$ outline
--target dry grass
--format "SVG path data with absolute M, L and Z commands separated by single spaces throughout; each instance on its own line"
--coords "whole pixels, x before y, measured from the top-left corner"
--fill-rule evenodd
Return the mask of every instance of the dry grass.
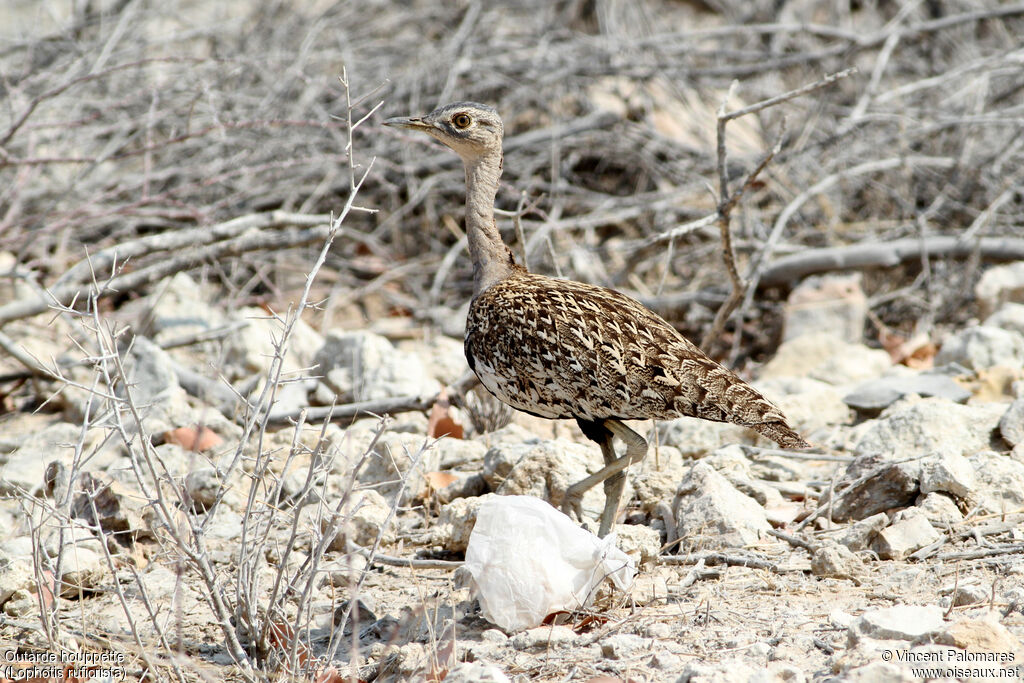
M 779 255 L 810 248 L 947 234 L 970 238 L 1020 234 L 1020 169 L 1024 167 L 1019 40 L 1024 4 L 988 8 L 969 2 L 813 6 L 791 3 L 774 13 L 744 4 L 706 7 L 680 2 L 523 3 L 497 7 L 480 2 L 379 6 L 373 3 L 232 5 L 220 9 L 112 1 L 99 13 L 86 9 L 47 28 L 8 36 L 0 52 L 5 104 L 0 117 L 0 248 L 17 254 L 22 275 L 48 286 L 84 253 L 144 236 L 213 225 L 259 211 L 326 214 L 344 204 L 349 191 L 339 73 L 347 67 L 356 94 L 371 94 L 359 116 L 383 99 L 386 114 L 421 112 L 449 99 L 474 99 L 494 104 L 506 115 L 508 157 L 499 206 L 522 213 L 520 251 L 532 267 L 638 292 L 697 336 L 727 291 L 715 231 L 704 228 L 670 239 L 668 230 L 712 212 L 716 202 L 715 113 L 737 78 L 729 109 L 756 102 L 854 65 L 860 75 L 734 123 L 729 129 L 730 179 L 740 181 L 783 130 L 782 149 L 731 221 L 747 277 Z M 362 192 L 361 203 L 380 212 L 354 214 L 328 261 L 324 292 L 345 293 L 368 316 L 458 304 L 467 295 L 468 262 L 458 257 L 437 283 L 433 273 L 458 242 L 462 173 L 457 161 L 418 140 L 381 131 L 373 116 L 354 142 L 378 161 Z M 193 253 L 194 266 L 237 301 L 287 300 L 310 255 L 276 242 L 257 259 L 226 259 L 215 253 Z M 877 284 L 875 294 L 913 283 L 890 325 L 926 318 L 931 325 L 962 316 L 976 269 L 936 262 Z M 20 26 L 42 27 L 26 2 Z
M 731 234 L 742 279 L 766 284 L 745 297 L 731 327 L 752 337 L 732 347 L 754 355 L 770 345 L 771 324 L 736 324 L 768 319 L 790 282 L 769 269 L 779 258 L 824 248 L 953 237 L 958 242 L 940 258 L 923 251 L 897 269 L 877 269 L 867 280 L 878 323 L 926 331 L 972 316 L 971 286 L 983 261 L 1001 258 L 980 240 L 1022 235 L 1024 5 L 959 1 L 845 4 L 713 2 L 647 1 L 332 3 L 166 3 L 114 0 L 79 4 L 67 15 L 44 21 L 36 14 L 59 4 L 19 2 L 0 44 L 0 248 L 16 257 L 9 276 L 50 292 L 31 301 L 0 301 L 0 367 L 64 379 L 61 369 L 24 356 L 3 332 L 3 325 L 54 308 L 92 333 L 75 340 L 97 373 L 89 404 L 116 418 L 114 434 L 139 463 L 138 482 L 157 512 L 163 551 L 199 584 L 224 646 L 245 679 L 306 669 L 311 602 L 324 536 L 299 568 L 287 563 L 292 544 L 268 567 L 269 528 L 293 520 L 277 504 L 283 484 L 273 476 L 253 476 L 245 525 L 253 547 L 238 554 L 229 589 L 202 544 L 201 528 L 179 525 L 175 510 L 189 508 L 183 493 L 157 484 L 172 480 L 141 438 L 131 398 L 103 391 L 125 381 L 117 330 L 103 315 L 175 271 L 190 270 L 229 307 L 258 302 L 282 311 L 275 366 L 246 417 L 234 467 L 250 447 L 257 475 L 270 465 L 261 444 L 292 326 L 298 318 L 413 316 L 435 321 L 466 300 L 471 279 L 460 227 L 463 172 L 458 160 L 419 139 L 381 130 L 378 116 L 423 112 L 446 100 L 469 99 L 492 103 L 505 115 L 507 160 L 498 206 L 508 214 L 504 234 L 531 268 L 632 291 L 698 338 L 731 287 L 713 218 L 725 185 L 738 190 L 777 142 L 780 148 L 731 212 Z M 160 644 L 148 650 L 138 632 L 126 647 L 154 670 L 184 680 L 199 676 L 176 658 L 174 620 L 152 614 L 129 626 L 154 631 Z M 715 144 L 718 111 L 739 109 L 852 67 L 858 75 L 731 122 L 727 130 L 728 165 Z M 28 514 L 60 528 L 70 524 L 69 498 Z M 42 632 L 58 646 L 63 624 L 55 606 L 40 606 Z M 432 624 L 430 652 L 444 652 L 450 633 Z M 75 467 L 89 457 L 87 414 Z M 354 605 L 366 571 L 354 572 L 348 595 Z M 318 493 L 312 457 L 302 493 Z M 500 421 L 506 417 L 480 405 L 480 420 Z M 286 459 L 311 456 L 296 441 Z

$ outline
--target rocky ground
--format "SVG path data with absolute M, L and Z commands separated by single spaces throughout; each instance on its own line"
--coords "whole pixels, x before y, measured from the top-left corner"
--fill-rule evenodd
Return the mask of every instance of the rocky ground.
M 2 0 L 0 17 L 0 679 L 80 680 L 106 673 L 137 680 L 498 681 L 879 681 L 1020 678 L 1024 631 L 1024 265 L 1021 116 L 1023 4 L 966 1 L 888 2 L 701 0 L 270 2 Z M 745 429 L 690 420 L 632 426 L 652 443 L 648 459 L 632 468 L 616 540 L 638 572 L 628 589 L 601 582 L 586 602 L 524 627 L 496 628 L 474 594 L 472 528 L 507 493 L 560 505 L 566 487 L 602 465 L 602 455 L 573 425 L 511 414 L 467 384 L 460 339 L 473 278 L 461 225 L 465 175 L 458 158 L 426 140 L 381 129 L 380 121 L 463 99 L 493 104 L 504 118 L 506 160 L 496 201 L 502 235 L 530 270 L 615 287 L 638 298 L 774 398 L 816 448 L 784 453 Z M 521 554 L 524 588 L 536 588 L 562 553 L 556 543 Z M 603 503 L 600 487 L 583 500 L 590 527 Z M 724 303 L 745 288 L 741 304 L 715 327 Z M 735 279 L 722 258 L 735 252 Z
M 146 297 L 86 316 L 68 311 L 9 323 L 3 332 L 37 359 L 50 359 L 64 379 L 6 379 L 0 430 L 0 633 L 8 662 L 27 672 L 29 650 L 119 654 L 129 679 L 149 671 L 186 680 L 246 677 L 246 665 L 272 672 L 316 670 L 319 680 L 370 680 L 895 681 L 1021 677 L 1024 667 L 1024 303 L 1024 262 L 986 271 L 977 292 L 989 315 L 930 348 L 874 349 L 823 329 L 860 338 L 865 308 L 855 277 L 837 292 L 833 278 L 805 280 L 786 308 L 786 339 L 754 379 L 817 447 L 801 454 L 779 451 L 747 429 L 689 419 L 636 426 L 653 444 L 648 459 L 632 468 L 616 543 L 637 563 L 637 579 L 624 593 L 602 583 L 589 607 L 554 615 L 541 625 L 505 633 L 484 619 L 460 564 L 481 502 L 495 495 L 525 494 L 559 505 L 566 486 L 601 467 L 601 454 L 573 425 L 510 414 L 473 391 L 463 396 L 465 365 L 459 340 L 417 325 L 318 331 L 291 315 L 272 316 L 262 309 L 225 310 L 185 273 L 166 279 Z M 319 414 L 333 404 L 340 415 L 355 403 L 394 415 L 326 420 Z M 595 520 L 604 502 L 599 486 L 584 497 L 584 509 Z M 5 283 L 10 300 L 32 294 Z

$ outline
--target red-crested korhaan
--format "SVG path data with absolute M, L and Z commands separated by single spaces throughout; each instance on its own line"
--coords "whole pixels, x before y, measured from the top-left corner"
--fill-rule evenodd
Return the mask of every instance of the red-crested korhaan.
M 456 152 L 464 162 L 467 194 L 465 222 L 474 280 L 465 336 L 465 352 L 469 365 L 489 392 L 513 408 L 545 418 L 574 418 L 585 436 L 599 444 L 606 464 L 602 469 L 567 488 L 562 509 L 581 518 L 582 493 L 603 482 L 607 500 L 600 521 L 599 536 L 608 534 L 617 516 L 627 468 L 645 457 L 648 442 L 622 420 L 692 417 L 747 426 L 788 449 L 808 446 L 777 407 L 731 371 L 711 359 L 662 318 L 628 296 L 603 287 L 531 273 L 518 264 L 500 236 L 494 217 L 494 202 L 503 165 L 503 122 L 493 107 L 471 102 L 456 102 L 423 116 L 389 118 L 384 125 L 424 132 Z M 625 454 L 617 457 L 612 443 L 617 436 L 625 445 Z

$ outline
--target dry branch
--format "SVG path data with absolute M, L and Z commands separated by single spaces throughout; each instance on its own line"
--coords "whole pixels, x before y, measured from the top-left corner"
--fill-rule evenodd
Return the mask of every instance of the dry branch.
M 728 122 L 749 114 L 756 113 L 830 85 L 857 72 L 856 68 L 848 68 L 807 85 L 733 111 L 725 112 L 725 100 L 721 105 L 717 119 L 717 167 L 719 183 L 719 201 L 716 214 L 721 238 L 723 259 L 732 285 L 730 296 L 717 312 L 711 327 L 703 337 L 701 346 L 706 348 L 721 335 L 726 322 L 745 295 L 750 284 L 739 275 L 732 245 L 730 222 L 732 210 L 756 181 L 759 175 L 781 149 L 785 128 L 779 134 L 776 142 L 749 174 L 736 192 L 730 192 L 727 170 L 726 127 Z
M 640 251 L 581 275 L 633 291 L 715 290 L 726 280 L 703 256 L 714 238 L 707 228 L 706 178 L 721 174 L 714 142 L 704 143 L 709 112 L 693 111 L 692 102 L 720 101 L 729 79 L 745 74 L 744 91 L 755 104 L 729 114 L 748 124 L 749 113 L 805 91 L 808 73 L 838 70 L 855 57 L 871 79 L 866 90 L 840 86 L 830 97 L 789 117 L 794 136 L 771 164 L 772 181 L 744 211 L 744 232 L 782 214 L 787 238 L 798 245 L 822 230 L 817 213 L 795 229 L 792 217 L 812 202 L 831 224 L 908 221 L 905 206 L 929 206 L 949 185 L 960 192 L 931 215 L 933 225 L 950 227 L 973 221 L 984 236 L 1012 236 L 1020 201 L 998 169 L 1020 167 L 1022 151 L 1013 147 L 1020 50 L 1008 37 L 1019 34 L 1022 3 L 930 16 L 917 4 L 879 10 L 869 31 L 848 16 L 826 23 L 818 15 L 757 13 L 745 24 L 681 22 L 668 5 L 657 27 L 626 22 L 630 51 L 612 34 L 599 41 L 547 4 L 528 2 L 504 16 L 486 4 L 426 11 L 416 32 L 392 16 L 356 6 L 317 20 L 313 32 L 303 12 L 264 23 L 257 8 L 237 20 L 259 28 L 241 41 L 220 25 L 162 33 L 165 42 L 147 48 L 126 38 L 149 33 L 147 12 L 120 8 L 84 29 L 74 50 L 33 61 L 32 40 L 16 41 L 0 52 L 9 77 L 10 113 L 0 126 L 0 247 L 39 267 L 45 288 L 88 280 L 87 263 L 65 272 L 60 263 L 87 250 L 97 255 L 92 269 L 103 279 L 115 269 L 115 244 L 132 245 L 131 268 L 146 268 L 158 241 L 182 242 L 187 231 L 205 240 L 199 225 L 222 225 L 237 216 L 269 211 L 322 215 L 349 191 L 338 170 L 347 155 L 343 124 L 332 120 L 338 89 L 330 74 L 353 56 L 329 39 L 331 22 L 361 26 L 360 67 L 368 83 L 388 81 L 388 113 L 428 110 L 447 92 L 497 105 L 508 121 L 506 174 L 498 206 L 511 209 L 525 196 L 542 220 L 526 214 L 521 222 L 531 267 L 572 276 L 581 252 Z M 388 164 L 363 190 L 364 202 L 384 209 L 379 224 L 357 217 L 347 228 L 367 236 L 359 244 L 343 240 L 329 263 L 358 303 L 384 296 L 406 308 L 463 300 L 468 291 L 467 267 L 451 236 L 435 226 L 458 200 L 463 179 L 449 155 L 410 155 L 416 162 L 402 164 L 405 139 L 376 135 L 364 125 L 357 142 Z M 956 168 L 888 169 L 918 176 L 880 202 L 873 173 L 855 177 L 843 169 L 868 168 L 885 152 L 955 160 Z M 418 260 L 421 266 L 387 275 L 398 290 L 382 291 L 357 263 L 363 248 L 391 265 Z M 781 238 L 774 232 L 745 277 L 756 282 Z M 175 58 L 152 54 L 188 54 L 194 40 L 216 45 L 218 58 Z M 415 57 L 426 52 L 446 55 L 450 69 L 428 69 Z M 837 243 L 878 239 L 877 228 L 861 234 L 833 236 Z M 644 250 L 672 241 L 671 263 Z M 444 288 L 429 280 L 446 254 Z M 555 41 L 521 43 L 525 35 L 559 35 Z M 236 267 L 228 287 L 244 282 L 250 270 Z M 918 53 L 942 45 L 925 67 Z M 61 159 L 78 159 L 74 171 L 58 170 Z M 55 31 L 49 39 L 62 46 L 71 33 Z M 684 134 L 658 124 L 671 117 Z M 968 149 L 957 144 L 966 134 L 977 141 Z M 998 150 L 1006 158 L 987 160 L 985 150 Z M 734 163 L 756 166 L 729 149 Z M 744 235 L 744 241 L 765 241 L 763 234 Z M 662 94 L 664 83 L 686 83 Z M 818 183 L 839 174 L 826 189 Z M 744 311 L 753 313 L 749 291 Z
M 9 41 L 0 50 L 0 268 L 0 288 L 26 298 L 0 300 L 0 347 L 28 369 L 5 378 L 39 376 L 66 383 L 65 406 L 85 412 L 69 478 L 86 466 L 85 434 L 101 431 L 127 454 L 125 478 L 137 477 L 161 535 L 155 562 L 167 562 L 201 595 L 224 649 L 239 661 L 236 678 L 321 678 L 302 669 L 302 658 L 323 654 L 309 646 L 329 539 L 307 502 L 352 495 L 357 478 L 320 486 L 331 454 L 326 420 L 426 409 L 434 397 L 404 397 L 272 415 L 294 320 L 322 321 L 309 302 L 330 291 L 323 326 L 349 323 L 329 307 L 346 306 L 343 316 L 399 315 L 451 329 L 451 310 L 465 303 L 472 284 L 459 226 L 464 181 L 454 156 L 409 151 L 410 141 L 375 130 L 376 107 L 341 92 L 334 78 L 339 64 L 358 64 L 364 84 L 387 83 L 387 115 L 423 112 L 451 96 L 496 105 L 507 123 L 506 165 L 498 200 L 503 231 L 512 224 L 533 269 L 613 286 L 651 304 L 697 339 L 738 282 L 746 288 L 742 320 L 758 330 L 755 285 L 780 285 L 839 268 L 884 268 L 920 259 L 925 269 L 899 269 L 865 281 L 873 316 L 895 329 L 927 325 L 911 312 L 925 298 L 938 326 L 963 321 L 978 263 L 1023 258 L 1021 181 L 1024 3 L 868 3 L 847 14 L 827 3 L 656 3 L 658 22 L 639 21 L 631 3 L 426 3 L 392 13 L 368 3 L 336 3 L 328 9 L 231 2 L 224 22 L 197 21 L 190 2 L 170 13 L 152 2 L 81 3 L 67 24 Z M 150 330 L 124 330 L 118 302 L 151 294 L 170 274 L 198 270 L 209 301 L 284 309 L 298 290 L 303 301 L 279 316 L 272 369 L 254 394 L 179 366 L 177 382 L 237 423 L 243 434 L 224 453 L 195 455 L 253 488 L 243 519 L 246 543 L 224 563 L 212 540 L 203 540 L 229 503 L 222 488 L 213 507 L 199 514 L 144 429 L 122 362 L 124 340 Z M 125 623 L 154 677 L 195 678 L 173 637 L 181 616 L 151 601 L 135 568 L 105 554 L 106 567 L 138 582 L 138 591 L 115 585 L 116 598 L 142 619 Z M 362 665 L 372 654 L 349 624 L 365 578 L 379 565 L 452 568 L 448 563 L 377 554 L 380 537 L 351 568 L 341 624 L 333 624 L 326 658 L 340 662 L 351 647 L 346 680 L 386 678 Z M 53 310 L 59 315 L 47 342 L 70 340 L 80 364 L 96 369 L 96 385 L 61 376 L 65 366 L 24 352 L 48 320 L 12 321 Z M 855 62 L 869 78 L 841 81 L 824 96 L 787 104 L 784 150 L 765 156 L 779 136 L 778 94 Z M 25 629 L 56 645 L 82 633 L 63 597 Z M 768 558 L 735 553 L 667 558 L 666 563 L 698 561 L 679 586 L 727 573 L 703 568 L 722 561 L 780 571 Z M 710 122 L 732 78 L 743 77 L 745 105 L 728 114 L 728 155 L 719 152 Z M 36 408 L 53 380 L 0 386 L 0 410 Z M 939 543 L 914 556 L 936 560 L 1011 559 L 1021 545 L 1004 538 L 1001 545 L 939 556 Z M 66 482 L 61 495 L 33 500 L 42 515 L 70 529 Z M 747 270 L 717 260 L 717 249 L 730 241 L 751 259 Z M 945 287 L 942 258 L 963 259 L 962 287 Z M 943 541 L 992 538 L 1001 526 L 949 531 Z M 346 205 L 345 233 L 330 242 L 327 214 Z M 352 148 L 381 159 L 368 176 L 350 157 Z M 677 523 L 664 503 L 654 509 L 674 545 Z M 771 354 L 776 331 L 765 329 L 750 353 Z M 815 546 L 810 536 L 773 533 L 795 547 Z M 799 481 L 791 489 L 813 501 L 817 484 Z M 847 455 L 785 454 L 790 458 L 847 461 Z M 622 626 L 623 619 L 586 637 L 593 644 Z M 355 188 L 362 204 L 382 210 L 376 218 L 351 206 Z M 281 460 L 300 469 L 298 480 L 277 474 Z M 311 290 L 311 263 L 329 282 Z M 705 187 L 711 179 L 722 187 L 716 207 Z M 38 561 L 45 544 L 37 526 L 32 532 Z M 56 586 L 39 564 L 36 584 Z M 308 438 L 312 419 L 320 421 L 320 439 Z M 830 511 L 826 502 L 801 525 Z M 814 643 L 832 655 L 825 635 Z M 738 7 L 745 23 L 728 23 Z
M 937 555 L 937 559 L 941 562 L 947 562 L 957 560 L 967 560 L 984 558 L 1007 554 L 1014 554 L 1024 552 L 1024 544 L 1017 544 L 1005 545 L 993 548 L 988 548 L 969 551 L 954 552 Z
M 287 226 L 304 227 L 327 226 L 331 221 L 330 215 L 306 215 L 280 211 L 273 211 L 264 213 L 245 215 L 215 225 L 155 234 L 109 247 L 88 256 L 67 270 L 56 282 L 56 287 L 77 283 L 87 282 L 97 275 L 101 276 L 117 265 L 152 254 L 181 250 L 236 237 L 248 231 Z
M 464 565 L 462 561 L 454 561 L 430 559 L 397 557 L 378 553 L 373 553 L 368 549 L 349 543 L 348 545 L 350 552 L 354 552 L 377 564 L 388 566 L 422 569 L 434 569 L 455 570 Z
M 164 278 L 192 268 L 204 261 L 231 257 L 258 251 L 283 249 L 322 242 L 330 231 L 330 226 L 322 225 L 312 228 L 277 231 L 263 230 L 220 241 L 132 272 L 116 275 L 100 283 L 100 288 L 96 295 L 101 298 L 120 293 L 137 291 Z M 46 293 L 50 300 L 22 301 L 0 306 L 0 326 L 9 322 L 39 314 L 55 307 L 73 307 L 75 302 L 89 291 L 89 286 L 73 283 L 60 286 Z
M 984 260 L 1001 261 L 1024 260 L 1024 239 L 1007 237 L 984 237 L 965 241 L 958 237 L 933 235 L 922 238 L 910 238 L 874 244 L 859 244 L 810 250 L 781 257 L 773 261 L 761 274 L 760 283 L 765 286 L 784 284 L 812 274 L 863 268 L 893 267 L 905 262 L 919 259 L 926 255 L 937 258 L 968 258 L 977 254 Z
M 299 419 L 300 415 L 305 415 L 306 419 L 318 422 L 325 420 L 344 420 L 349 421 L 356 417 L 372 415 L 376 416 L 393 415 L 398 413 L 424 411 L 430 409 L 437 397 L 402 396 L 393 398 L 358 402 L 334 406 L 312 407 L 293 411 L 269 414 L 268 420 L 272 424 L 285 424 Z
M 703 552 L 690 555 L 668 555 L 659 557 L 659 562 L 669 565 L 687 565 L 702 562 L 708 565 L 718 565 L 718 564 L 768 570 L 778 573 L 779 569 L 776 564 L 762 558 L 718 552 Z

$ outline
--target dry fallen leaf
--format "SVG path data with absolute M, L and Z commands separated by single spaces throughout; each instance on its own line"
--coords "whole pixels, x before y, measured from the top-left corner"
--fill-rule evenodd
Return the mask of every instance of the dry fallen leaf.
M 425 477 L 429 486 L 436 491 L 444 488 L 458 479 L 457 475 L 449 472 L 436 471 L 426 473 Z
M 164 437 L 166 443 L 176 444 L 189 451 L 202 452 L 213 448 L 221 444 L 224 440 L 209 427 L 188 426 L 190 427 L 181 427 L 165 432 Z
M 337 668 L 332 666 L 325 669 L 317 674 L 314 679 L 318 683 L 348 683 L 353 680 L 347 675 L 338 670 Z M 355 683 L 365 683 L 364 679 L 359 678 Z
M 927 369 L 933 366 L 934 357 L 938 350 L 935 344 L 931 342 L 927 334 L 918 334 L 908 339 L 898 334 L 883 332 L 880 336 L 880 340 L 884 349 L 888 352 L 894 364 L 902 364 L 915 369 Z
M 443 436 L 459 439 L 464 438 L 464 426 L 452 417 L 450 403 L 447 397 L 447 390 L 442 390 L 431 409 L 428 421 L 428 435 L 432 438 L 439 438 Z

